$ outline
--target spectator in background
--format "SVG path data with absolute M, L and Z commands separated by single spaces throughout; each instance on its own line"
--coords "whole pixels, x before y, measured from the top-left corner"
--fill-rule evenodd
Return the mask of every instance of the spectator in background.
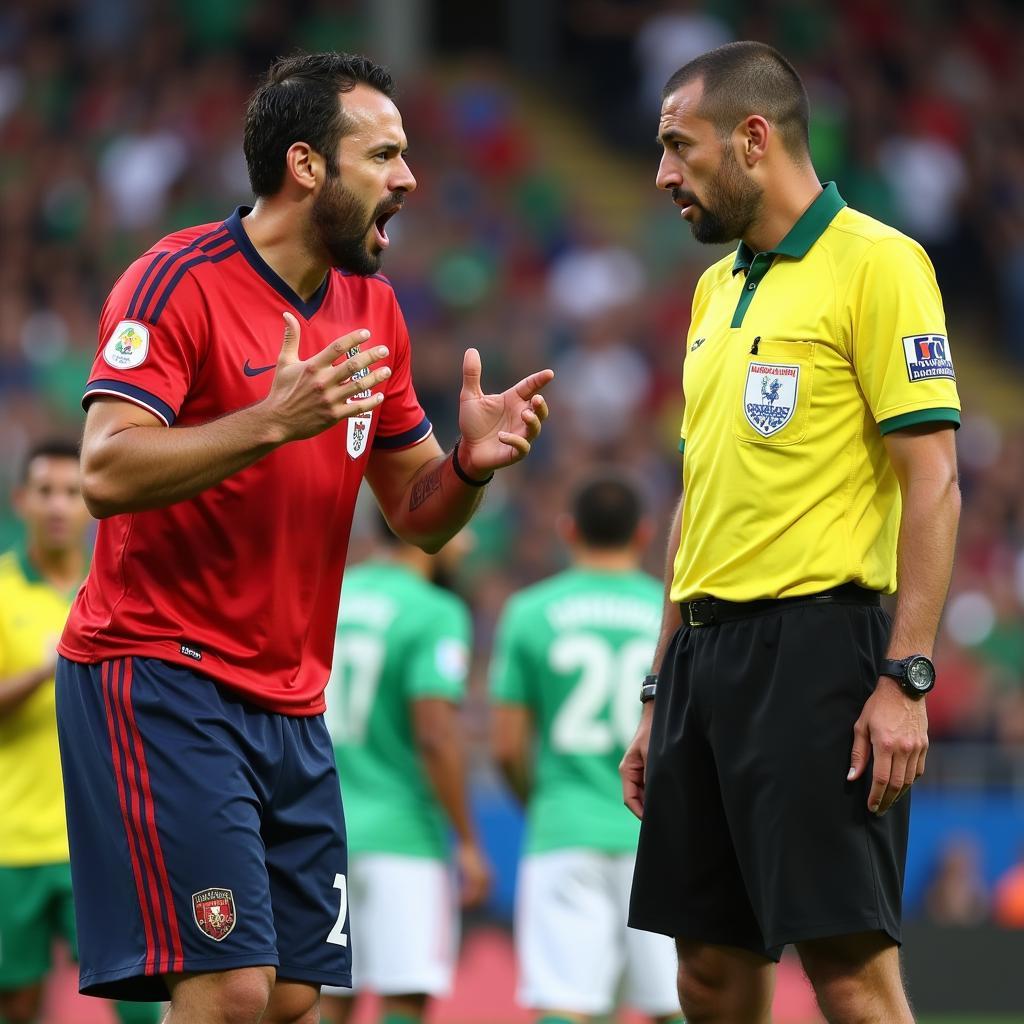
M 931 922 L 941 925 L 970 926 L 983 923 L 988 917 L 990 902 L 980 863 L 981 852 L 976 842 L 969 836 L 958 836 L 948 841 L 939 853 L 935 874 L 925 894 L 925 912 Z
M 1001 926 L 1009 928 L 1024 929 L 1024 851 L 1021 858 L 997 880 L 994 890 L 992 907 L 994 921 Z

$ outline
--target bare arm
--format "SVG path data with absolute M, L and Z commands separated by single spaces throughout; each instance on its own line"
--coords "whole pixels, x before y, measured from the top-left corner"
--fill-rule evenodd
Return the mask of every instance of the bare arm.
M 467 905 L 474 905 L 486 899 L 490 886 L 490 873 L 480 848 L 469 810 L 466 792 L 466 761 L 456 705 L 446 700 L 435 698 L 422 698 L 412 702 L 412 722 L 417 749 L 430 783 L 456 834 L 458 864 L 462 880 L 463 902 Z
M 640 819 L 643 813 L 646 765 L 654 707 L 654 699 L 644 704 L 640 722 L 635 735 L 620 764 L 619 769 L 622 779 L 624 804 Z M 659 671 L 672 637 L 680 625 L 678 606 L 672 602 L 670 595 L 674 572 L 675 557 L 679 547 L 682 525 L 682 496 L 675 511 L 669 534 L 666 561 L 663 618 L 654 657 L 652 672 Z M 637 680 L 637 695 L 639 700 L 639 680 Z
M 443 454 L 436 440 L 430 437 L 421 444 L 399 452 L 373 451 L 365 474 L 385 517 L 398 537 L 429 552 L 436 552 L 467 523 L 481 500 L 483 489 L 460 478 L 453 463 L 454 453 Z M 459 420 L 462 437 L 458 447 L 459 467 L 466 476 L 482 484 L 497 470 L 521 461 L 529 452 L 549 411 L 540 392 L 554 377 L 549 369 L 531 375 L 501 394 L 484 394 L 481 388 L 481 367 L 479 353 L 474 349 L 467 350 L 464 361 Z
M 37 667 L 0 680 L 0 720 L 12 714 L 43 684 L 54 677 L 55 661 L 51 659 L 46 663 Z
M 886 656 L 897 659 L 913 654 L 931 655 L 951 575 L 960 506 L 953 428 L 930 425 L 911 430 L 893 432 L 885 437 L 886 448 L 900 484 L 903 508 L 898 545 L 898 598 Z M 883 815 L 924 771 L 928 745 L 926 699 L 909 697 L 891 678 L 882 675 L 855 726 L 849 780 L 861 777 L 872 755 L 873 777 L 867 804 L 872 811 Z
M 471 486 L 460 479 L 454 470 L 452 453 L 444 453 L 433 436 L 418 445 L 399 451 L 376 450 L 371 453 L 366 476 L 382 512 L 398 537 L 431 553 L 436 552 L 468 522 L 482 499 L 485 488 Z
M 286 442 L 316 435 L 340 420 L 377 407 L 382 397 L 379 393 L 352 403 L 347 399 L 389 377 L 390 369 L 383 367 L 354 383 L 350 375 L 387 355 L 387 350 L 376 346 L 336 365 L 332 364 L 369 336 L 360 330 L 335 341 L 309 360 L 298 360 L 299 323 L 286 312 L 284 340 L 269 395 L 261 402 L 202 425 L 166 428 L 157 417 L 125 400 L 100 397 L 91 401 L 82 443 L 83 492 L 90 512 L 98 518 L 126 512 L 162 507 L 193 497 L 243 469 Z
M 503 777 L 513 794 L 520 803 L 525 805 L 528 800 L 531 788 L 530 745 L 532 730 L 532 717 L 528 708 L 523 704 L 502 704 L 495 706 L 491 738 L 492 755 Z

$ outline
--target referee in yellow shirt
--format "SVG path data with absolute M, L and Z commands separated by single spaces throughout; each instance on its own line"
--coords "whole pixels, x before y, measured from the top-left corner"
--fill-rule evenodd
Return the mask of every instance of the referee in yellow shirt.
M 795 70 L 777 51 L 760 43 L 740 41 L 706 53 L 680 69 L 665 87 L 659 132 L 663 152 L 658 178 L 701 243 L 740 241 L 735 253 L 708 268 L 696 287 L 684 369 L 683 494 L 671 534 L 664 623 L 640 728 L 621 766 L 625 800 L 642 821 L 629 924 L 677 938 L 681 1005 L 690 1022 L 769 1022 L 774 966 L 786 944 L 794 943 L 830 1024 L 912 1024 L 899 970 L 900 908 L 911 801 L 901 799 L 924 769 L 927 744 L 925 694 L 936 682 L 930 657 L 951 571 L 959 502 L 953 435 L 960 412 L 942 305 L 931 262 L 916 241 L 846 206 L 834 184 L 820 185 L 809 156 L 807 95 Z M 893 620 L 880 608 L 879 594 L 895 592 L 899 587 Z
M 24 524 L 25 543 L 0 556 L 0 1024 L 32 1024 L 39 1019 L 44 981 L 51 968 L 51 949 L 55 937 L 62 937 L 75 949 L 75 936 L 68 845 L 54 705 L 55 646 L 65 623 L 73 597 L 87 570 L 86 539 L 90 519 L 80 492 L 77 446 L 64 440 L 42 442 L 27 454 L 14 508 Z M 159 1005 L 122 1003 L 116 1006 L 120 1020 L 134 1024 L 156 1022 Z

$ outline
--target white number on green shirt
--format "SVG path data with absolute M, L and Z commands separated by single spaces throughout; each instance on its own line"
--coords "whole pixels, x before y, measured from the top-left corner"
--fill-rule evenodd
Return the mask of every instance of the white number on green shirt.
M 550 667 L 562 675 L 578 673 L 578 680 L 559 709 L 552 723 L 551 742 L 553 750 L 569 754 L 605 754 L 630 742 L 640 717 L 639 682 L 649 669 L 653 644 L 646 638 L 631 640 L 618 649 L 601 636 L 587 632 L 561 635 L 550 647 Z
M 336 743 L 361 744 L 365 739 L 367 724 L 379 683 L 385 656 L 384 639 L 373 634 L 348 632 L 336 646 L 329 691 L 329 699 L 327 712 L 331 736 Z

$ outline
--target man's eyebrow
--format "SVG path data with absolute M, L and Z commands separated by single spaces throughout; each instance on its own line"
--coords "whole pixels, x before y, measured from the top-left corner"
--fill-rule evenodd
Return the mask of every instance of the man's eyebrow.
M 381 151 L 389 153 L 400 153 L 404 155 L 408 152 L 408 144 L 404 145 L 397 142 L 378 142 L 368 147 L 369 151 L 377 152 Z
M 667 128 L 655 138 L 655 145 L 662 145 L 669 142 L 678 141 L 688 141 L 688 137 L 684 134 L 674 128 Z

